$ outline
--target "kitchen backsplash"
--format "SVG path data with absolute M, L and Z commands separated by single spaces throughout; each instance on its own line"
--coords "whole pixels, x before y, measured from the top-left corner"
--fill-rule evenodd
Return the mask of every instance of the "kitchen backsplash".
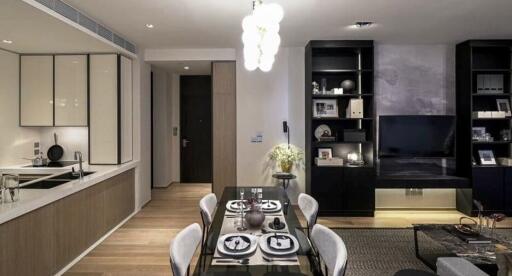
M 81 151 L 83 155 L 84 160 L 88 160 L 88 131 L 87 127 L 55 127 L 53 128 L 45 127 L 40 129 L 40 137 L 41 149 L 45 156 L 48 148 L 55 144 L 54 139 L 54 133 L 56 133 L 58 140 L 58 144 L 62 146 L 64 150 L 64 154 L 61 160 L 74 160 L 74 151 Z

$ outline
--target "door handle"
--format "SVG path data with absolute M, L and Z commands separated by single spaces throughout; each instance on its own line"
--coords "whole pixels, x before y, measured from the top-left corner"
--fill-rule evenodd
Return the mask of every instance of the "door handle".
M 187 147 L 188 143 L 190 143 L 190 141 L 189 140 L 184 138 L 183 140 L 182 138 L 182 147 L 185 148 Z

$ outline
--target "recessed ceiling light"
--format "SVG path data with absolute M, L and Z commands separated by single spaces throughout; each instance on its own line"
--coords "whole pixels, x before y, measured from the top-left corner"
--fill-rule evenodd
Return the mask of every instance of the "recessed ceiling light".
M 373 25 L 374 23 L 375 22 L 367 21 L 359 21 L 354 23 L 354 26 L 358 28 L 367 28 Z
M 150 29 L 153 29 L 154 27 L 154 25 L 152 24 L 146 24 L 146 27 Z
M 11 44 L 14 42 L 11 40 L 7 40 L 5 38 L 2 42 L 7 44 Z
M 188 66 L 184 66 L 184 67 L 185 70 L 189 70 L 191 68 Z

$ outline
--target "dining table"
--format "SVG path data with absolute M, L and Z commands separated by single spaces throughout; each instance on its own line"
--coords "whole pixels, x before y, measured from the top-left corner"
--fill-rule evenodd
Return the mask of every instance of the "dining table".
M 212 275 L 231 275 L 235 276 L 242 275 L 262 276 L 283 275 L 295 276 L 304 275 L 323 275 L 321 271 L 318 258 L 307 235 L 307 230 L 302 227 L 288 196 L 285 190 L 281 187 L 241 187 L 226 187 L 220 199 L 211 225 L 208 232 L 204 248 L 201 252 L 194 270 L 193 275 L 207 276 Z M 258 242 L 256 250 L 249 254 L 240 256 L 224 255 L 219 249 L 226 234 L 235 234 L 246 235 L 256 241 L 270 235 L 277 235 L 277 233 L 293 236 L 298 242 L 298 248 L 296 252 L 285 256 L 268 254 L 268 250 L 262 250 L 263 244 Z M 240 225 L 242 220 L 240 213 L 228 209 L 226 205 L 234 200 L 240 200 L 240 191 L 244 192 L 244 199 L 251 198 L 251 191 L 261 190 L 262 196 L 261 201 L 279 201 L 282 209 L 277 212 L 265 213 L 265 220 L 261 227 L 250 227 L 245 221 L 244 225 L 246 229 L 241 229 Z M 277 218 L 287 226 L 280 231 L 272 229 L 270 224 Z

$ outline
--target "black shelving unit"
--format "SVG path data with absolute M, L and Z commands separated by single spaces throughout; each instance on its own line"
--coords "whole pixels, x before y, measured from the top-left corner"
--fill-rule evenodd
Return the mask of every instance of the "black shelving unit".
M 511 84 L 512 64 L 512 40 L 471 40 L 456 45 L 456 89 L 457 133 L 456 153 L 457 163 L 457 175 L 470 178 L 471 182 L 471 188 L 457 190 L 457 210 L 470 215 L 476 215 L 476 210 L 472 203 L 473 199 L 480 200 L 488 213 L 497 212 L 505 212 L 512 215 L 512 167 L 496 165 L 480 165 L 478 151 L 483 150 L 492 150 L 495 158 L 512 156 L 511 142 L 501 140 L 500 131 L 512 129 L 512 122 L 510 118 L 474 118 L 473 112 L 480 111 L 498 111 L 496 99 L 507 99 L 511 104 L 512 96 Z M 488 75 L 501 76 L 503 82 L 501 91 L 492 91 L 483 89 L 486 85 L 479 84 L 478 80 L 480 75 Z M 473 141 L 472 132 L 473 127 L 483 127 L 494 137 L 495 141 Z
M 375 157 L 376 152 L 375 137 L 376 133 L 375 120 L 374 88 L 373 41 L 361 40 L 337 41 L 311 41 L 307 44 L 305 52 L 305 79 L 306 165 L 306 191 L 318 200 L 320 208 L 319 214 L 333 216 L 373 216 L 375 208 Z M 340 167 L 323 167 L 315 165 L 315 159 L 319 148 L 332 148 L 334 156 L 343 158 L 346 162 L 347 153 L 356 152 L 361 153 L 365 162 L 364 166 L 352 167 L 347 165 Z M 313 116 L 313 102 L 318 99 L 335 99 L 338 107 L 338 118 L 317 118 Z M 342 81 L 350 80 L 355 83 L 355 87 L 349 94 L 346 90 L 343 95 L 335 95 L 313 94 L 313 88 L 312 81 L 322 84 L 322 79 L 326 80 L 328 90 L 339 88 Z M 363 99 L 363 119 L 346 118 L 346 110 L 350 99 Z M 316 128 L 323 124 L 328 125 L 336 137 L 336 141 L 318 141 L 314 134 Z M 366 141 L 362 142 L 343 141 L 343 132 L 348 129 L 360 129 L 366 132 Z

